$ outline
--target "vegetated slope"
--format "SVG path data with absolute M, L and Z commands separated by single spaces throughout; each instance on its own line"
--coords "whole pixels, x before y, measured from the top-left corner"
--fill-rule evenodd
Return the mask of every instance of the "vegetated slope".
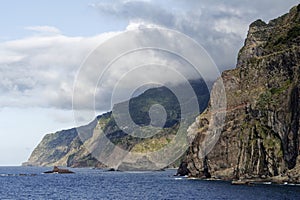
M 164 107 L 167 115 L 166 122 L 163 129 L 158 133 L 151 137 L 145 138 L 134 137 L 125 133 L 117 124 L 111 112 L 106 113 L 99 116 L 88 125 L 80 127 L 48 134 L 46 135 L 34 150 L 27 162 L 22 164 L 26 166 L 52 166 L 54 165 L 76 167 L 106 167 L 94 157 L 86 146 L 87 142 L 91 143 L 93 139 L 94 130 L 102 129 L 107 138 L 113 143 L 122 149 L 135 152 L 145 153 L 159 150 L 172 141 L 177 133 L 181 118 L 181 106 L 177 98 L 172 91 L 165 87 L 150 88 L 140 95 L 129 100 L 130 101 L 114 105 L 114 109 L 123 104 L 129 103 L 129 108 L 130 114 L 134 122 L 141 126 L 146 126 L 150 124 L 149 108 L 153 105 L 158 104 Z M 208 88 L 210 83 L 206 84 L 203 80 L 191 80 L 190 83 L 196 93 L 199 104 L 199 110 L 202 111 L 206 108 L 209 100 L 209 93 Z M 200 114 L 191 109 L 189 114 L 191 123 L 198 114 Z M 183 101 L 184 104 L 188 104 L 191 98 L 187 96 Z M 177 87 L 178 91 L 185 89 L 180 83 Z M 84 133 L 84 137 L 80 137 L 77 132 Z

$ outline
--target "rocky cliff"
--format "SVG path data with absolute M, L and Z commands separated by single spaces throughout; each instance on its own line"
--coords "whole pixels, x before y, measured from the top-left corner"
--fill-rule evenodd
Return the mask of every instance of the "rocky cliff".
M 198 117 L 196 121 L 188 130 L 188 134 L 191 138 L 195 137 L 188 151 L 186 161 L 190 176 L 202 178 L 211 177 L 225 179 L 251 179 L 277 181 L 300 182 L 300 162 L 299 149 L 300 133 L 299 129 L 300 117 L 300 13 L 300 5 L 291 9 L 289 13 L 267 23 L 260 20 L 253 22 L 250 26 L 244 47 L 239 52 L 237 65 L 235 69 L 223 72 L 221 78 L 225 86 L 227 102 L 226 119 L 218 141 L 212 150 L 206 155 L 202 155 L 206 148 L 203 142 L 208 136 L 207 132 L 210 122 L 210 107 Z
M 176 136 L 181 118 L 181 111 L 179 103 L 175 95 L 166 87 L 150 88 L 140 95 L 129 100 L 129 108 L 130 114 L 134 122 L 141 126 L 147 126 L 151 122 L 149 114 L 149 110 L 152 105 L 158 104 L 164 107 L 166 111 L 166 122 L 163 129 L 158 133 L 151 137 L 143 138 L 134 137 L 125 133 L 117 124 L 111 112 L 106 113 L 99 116 L 93 121 L 86 126 L 60 131 L 46 135 L 34 150 L 27 162 L 22 164 L 26 166 L 53 166 L 84 167 L 106 167 L 94 157 L 87 146 L 96 144 L 103 145 L 97 138 L 98 130 L 102 130 L 108 139 L 115 145 L 122 149 L 138 153 L 144 153 L 155 151 L 163 147 L 172 141 L 172 139 Z M 203 111 L 207 106 L 209 99 L 209 94 L 208 87 L 203 80 L 191 80 L 190 84 L 193 88 L 197 96 L 199 104 L 199 111 Z M 140 163 L 123 163 L 120 170 L 133 169 L 134 166 L 141 167 L 141 170 L 146 170 L 145 164 L 152 169 L 156 169 L 153 163 L 143 157 L 136 162 Z M 198 114 L 191 110 L 190 113 L 190 124 Z M 184 90 L 183 84 L 175 87 L 179 91 Z M 187 96 L 183 101 L 187 104 L 191 98 Z M 113 106 L 116 108 L 127 102 L 123 102 Z M 181 162 L 178 160 L 177 165 Z

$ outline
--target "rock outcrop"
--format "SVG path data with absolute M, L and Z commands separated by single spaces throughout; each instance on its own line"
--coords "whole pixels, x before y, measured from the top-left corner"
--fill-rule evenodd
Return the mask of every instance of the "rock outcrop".
M 67 169 L 63 169 L 59 168 L 56 166 L 55 167 L 54 165 L 53 170 L 44 172 L 46 174 L 58 173 L 59 174 L 70 174 L 74 173 L 74 172 Z
M 211 122 L 209 116 L 214 114 L 210 112 L 210 106 L 196 121 L 189 129 L 188 134 L 191 138 L 195 137 L 188 151 L 186 159 L 189 176 L 193 177 L 206 178 L 210 176 L 227 180 L 242 179 L 266 180 L 280 182 L 300 182 L 300 162 L 299 151 L 300 133 L 299 128 L 300 116 L 300 5 L 291 9 L 289 13 L 267 23 L 258 20 L 251 24 L 245 44 L 238 56 L 237 68 L 223 72 L 221 78 L 225 86 L 227 102 L 226 119 L 218 141 L 212 150 L 204 157 L 205 148 L 202 143 L 205 139 L 207 128 Z

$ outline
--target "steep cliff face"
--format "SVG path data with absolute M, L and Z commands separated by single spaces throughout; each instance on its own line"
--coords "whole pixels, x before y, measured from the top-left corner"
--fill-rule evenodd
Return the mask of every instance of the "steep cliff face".
M 60 131 L 46 135 L 34 150 L 27 162 L 22 164 L 28 166 L 52 166 L 56 165 L 60 166 L 81 167 L 106 167 L 94 157 L 88 147 L 97 143 L 102 143 L 98 141 L 97 134 L 101 128 L 109 140 L 117 146 L 125 150 L 137 153 L 143 153 L 152 152 L 158 150 L 171 142 L 176 135 L 181 118 L 180 113 L 180 105 L 175 95 L 167 87 L 151 88 L 135 98 L 130 99 L 129 104 L 129 108 L 131 116 L 134 122 L 141 126 L 147 126 L 151 122 L 149 114 L 149 110 L 153 104 L 160 104 L 166 109 L 166 122 L 163 129 L 158 133 L 151 137 L 145 138 L 134 137 L 123 132 L 116 122 L 111 112 L 99 116 L 88 125 L 67 130 Z M 190 81 L 190 83 L 194 89 L 199 102 L 199 110 L 202 111 L 206 108 L 209 98 L 209 92 L 206 83 L 202 80 Z M 145 158 L 137 160 L 143 164 L 127 163 L 121 166 L 123 170 L 141 166 L 141 170 L 145 169 L 143 165 L 147 164 L 152 169 L 156 169 L 152 163 Z M 191 110 L 190 114 L 191 118 L 190 125 L 194 118 L 199 114 Z M 123 104 L 129 102 L 124 102 L 113 106 L 115 108 Z M 179 84 L 177 90 L 185 89 Z M 187 96 L 184 102 L 189 102 L 190 98 Z
M 195 137 L 187 154 L 187 167 L 192 177 L 207 177 L 211 176 L 224 179 L 250 179 L 254 178 L 296 182 L 300 182 L 300 169 L 299 148 L 300 134 L 299 130 L 300 116 L 300 76 L 300 5 L 291 9 L 289 13 L 268 23 L 258 20 L 250 25 L 248 35 L 244 47 L 240 50 L 236 69 L 223 72 L 221 77 L 225 86 L 227 102 L 226 120 L 219 139 L 211 152 L 203 158 L 203 142 L 206 136 L 205 132 L 210 123 L 209 119 L 210 111 L 209 107 L 196 121 L 189 129 L 188 134 Z
M 82 127 L 59 131 L 55 133 L 51 133 L 44 136 L 42 140 L 34 150 L 31 155 L 27 162 L 23 163 L 23 165 L 28 166 L 79 166 L 83 167 L 90 166 L 103 166 L 96 159 L 92 158 L 90 153 L 84 147 L 83 143 L 78 134 L 78 129 L 83 130 L 91 136 L 93 131 L 97 124 L 97 120 L 95 120 L 87 125 Z

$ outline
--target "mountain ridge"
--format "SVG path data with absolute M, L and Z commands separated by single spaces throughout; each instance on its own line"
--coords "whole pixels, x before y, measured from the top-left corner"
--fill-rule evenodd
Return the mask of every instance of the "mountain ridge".
M 172 140 L 176 134 L 181 116 L 180 113 L 180 105 L 172 91 L 165 87 L 159 87 L 155 88 L 150 88 L 136 97 L 134 97 L 127 101 L 114 105 L 113 110 L 122 105 L 128 103 L 130 112 L 132 119 L 137 125 L 146 126 L 151 122 L 150 117 L 148 112 L 152 105 L 159 104 L 165 108 L 166 112 L 166 122 L 162 131 L 155 136 L 148 138 L 137 138 L 127 134 L 119 128 L 111 112 L 108 112 L 98 116 L 91 122 L 85 126 L 59 131 L 55 133 L 46 134 L 42 140 L 37 146 L 29 157 L 28 161 L 23 163 L 23 166 L 52 166 L 83 167 L 94 167 L 101 168 L 106 166 L 95 158 L 86 146 L 92 140 L 96 130 L 102 129 L 109 140 L 114 144 L 125 150 L 131 150 L 135 152 L 140 152 L 145 153 L 149 151 L 154 151 L 161 148 Z M 202 80 L 189 80 L 190 84 L 195 90 L 199 104 L 199 112 L 205 109 L 209 99 L 208 85 Z M 191 112 L 191 122 L 198 113 Z M 180 84 L 177 86 L 177 90 L 184 89 Z M 190 99 L 187 97 L 185 103 Z

